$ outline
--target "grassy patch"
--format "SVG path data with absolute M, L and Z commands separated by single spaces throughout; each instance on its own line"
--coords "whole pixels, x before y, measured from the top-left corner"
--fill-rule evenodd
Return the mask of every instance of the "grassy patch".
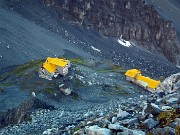
M 160 125 L 163 127 L 167 126 L 172 122 L 173 122 L 175 118 L 179 118 L 180 116 L 180 112 L 179 114 L 180 110 L 180 109 L 177 109 L 175 110 L 164 111 L 162 112 L 157 116 L 157 120 L 161 121 L 160 122 Z
M 180 125 L 177 125 L 175 128 L 175 135 L 180 135 Z
M 25 71 L 32 68 L 36 66 L 40 66 L 41 63 L 42 65 L 43 60 L 33 60 L 35 61 L 31 61 L 22 65 L 20 65 L 13 69 L 13 70 L 6 73 L 1 76 L 0 75 L 0 80 L 4 80 L 3 79 L 8 77 L 14 75 L 18 77 L 20 77 L 24 75 L 25 74 L 24 71 Z
M 85 86 L 84 85 L 84 84 L 80 79 L 76 78 L 74 80 L 74 87 L 76 88 Z
M 73 135 L 76 131 L 80 130 L 80 127 L 76 127 L 74 128 L 73 128 L 71 132 L 72 132 Z
M 75 100 L 79 100 L 80 98 L 78 94 L 79 93 L 74 92 L 71 94 L 71 98 Z
M 75 64 L 79 64 L 84 65 L 85 63 L 85 61 L 83 59 L 79 58 L 69 58 L 71 59 L 67 59 L 72 63 Z
M 5 87 L 12 86 L 14 84 L 12 83 L 8 82 L 10 83 L 2 83 L 1 82 L 0 87 Z
M 54 89 L 50 87 L 46 87 L 45 90 L 46 93 L 51 94 L 56 94 L 55 90 Z
M 160 76 L 160 77 L 156 79 L 161 81 L 159 82 L 163 82 L 166 78 L 163 76 Z
M 111 64 L 110 65 L 111 69 L 100 69 L 96 71 L 101 72 L 115 72 L 123 74 L 125 74 L 126 71 L 128 71 L 123 68 L 117 65 Z
M 117 65 L 112 65 L 113 70 L 112 68 L 112 70 L 115 72 L 122 73 L 120 74 L 125 74 L 126 71 L 128 71 L 123 68 Z
M 22 72 L 28 69 L 32 68 L 36 66 L 40 66 L 41 63 L 42 65 L 42 60 L 34 60 L 36 61 L 32 61 L 19 66 L 15 68 L 12 72 L 12 73 L 17 75 L 22 74 Z
M 113 87 L 115 87 L 115 90 L 121 90 L 121 87 L 117 85 Z

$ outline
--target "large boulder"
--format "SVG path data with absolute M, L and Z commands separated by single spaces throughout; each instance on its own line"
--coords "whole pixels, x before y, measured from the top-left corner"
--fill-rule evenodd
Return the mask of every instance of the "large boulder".
M 143 110 L 146 114 L 150 114 L 157 115 L 162 111 L 159 107 L 159 106 L 153 103 L 148 103 L 143 109 L 145 110 Z
M 48 105 L 44 102 L 37 98 L 34 98 L 34 97 L 24 102 L 17 107 L 18 108 L 11 109 L 6 112 L 0 113 L 0 127 L 4 127 L 10 124 L 18 124 L 24 121 L 30 120 L 31 118 L 30 116 L 32 112 L 36 110 L 41 108 L 42 109 L 54 109 L 54 107 L 50 105 Z
M 146 119 L 143 123 L 143 124 L 147 129 L 151 129 L 155 127 L 159 124 L 159 122 L 154 120 L 155 119 L 150 118 L 148 119 Z
M 174 135 L 175 133 L 175 129 L 174 129 L 170 127 L 166 127 L 162 128 L 158 128 L 154 129 L 151 131 L 153 135 L 161 135 L 159 134 L 163 135 L 167 135 L 165 134 L 170 135 Z
M 176 91 L 179 91 L 180 89 L 180 73 L 176 73 L 178 74 L 174 74 L 167 78 L 161 83 L 157 89 L 158 90 L 162 90 L 168 93 L 172 93 Z
M 119 110 L 117 114 L 117 118 L 124 119 L 122 118 L 126 118 L 131 115 L 127 112 L 120 109 Z
M 85 129 L 86 135 L 112 135 L 112 134 L 111 130 L 106 128 L 102 128 L 96 125 L 88 127 Z
M 128 129 L 122 126 L 118 124 L 120 123 L 116 123 L 114 124 L 109 124 L 108 127 L 109 129 L 119 131 L 123 131 Z

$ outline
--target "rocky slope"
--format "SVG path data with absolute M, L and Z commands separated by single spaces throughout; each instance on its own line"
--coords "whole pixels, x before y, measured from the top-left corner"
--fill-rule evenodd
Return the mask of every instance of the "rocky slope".
M 11 1 L 2 1 L 2 5 L 7 8 L 15 11 L 19 13 L 26 18 L 33 21 L 35 20 L 37 24 L 47 28 L 50 30 L 58 33 L 60 29 L 57 29 L 58 19 L 55 18 L 57 17 L 61 19 L 66 20 L 70 23 L 87 29 L 96 29 L 100 33 L 106 36 L 119 38 L 122 35 L 126 40 L 130 40 L 138 43 L 138 45 L 156 54 L 160 55 L 164 57 L 169 61 L 175 64 L 179 63 L 180 46 L 178 40 L 177 42 L 176 30 L 174 29 L 172 21 L 168 20 L 162 19 L 159 14 L 154 8 L 153 6 L 147 5 L 144 1 L 140 0 L 112 0 L 114 1 L 102 0 L 98 1 L 90 0 L 81 1 L 67 0 L 60 1 L 56 0 L 40 0 L 36 1 L 32 0 L 28 1 L 27 0 L 19 1 Z M 41 12 L 42 7 L 50 13 L 48 14 L 42 11 Z M 53 24 L 52 19 L 53 17 L 57 22 Z
M 164 19 L 172 20 L 174 26 L 177 32 L 177 35 L 180 42 L 180 14 L 176 14 L 179 12 L 180 12 L 180 1 L 178 0 L 160 0 L 156 1 L 152 0 L 146 0 L 147 3 L 153 5 L 154 7 L 158 12 Z
M 119 38 L 121 35 L 127 40 L 135 40 L 138 44 L 138 45 L 143 47 L 152 52 L 157 53 L 155 54 L 161 53 L 168 60 L 175 64 L 179 64 L 179 57 L 180 51 L 179 44 L 177 41 L 176 32 L 173 26 L 172 21 L 162 19 L 157 12 L 152 6 L 147 5 L 141 0 L 115 0 L 111 1 L 107 0 L 102 0 L 98 1 L 92 0 L 79 1 L 69 0 L 60 1 L 56 0 L 40 0 L 46 6 L 54 8 L 58 14 L 61 19 L 68 20 L 70 23 L 82 26 L 88 29 L 94 28 L 100 33 L 106 36 L 115 37 Z
M 165 88 L 169 89 L 172 93 L 162 91 L 156 95 L 150 94 L 145 90 L 137 86 L 126 81 L 122 72 L 130 68 L 138 68 L 145 74 L 157 79 L 163 78 L 180 71 L 180 69 L 168 61 L 137 46 L 134 40 L 129 48 L 118 43 L 116 38 L 105 37 L 92 29 L 86 30 L 79 27 L 75 27 L 71 25 L 65 20 L 60 19 L 58 11 L 54 8 L 56 3 L 36 0 L 25 0 L 21 1 L 7 0 L 9 1 L 1 0 L 0 5 L 7 10 L 0 8 L 0 89 L 0 117 L 1 123 L 0 134 L 4 135 L 9 134 L 72 134 L 77 131 L 81 134 L 95 134 L 105 128 L 105 134 L 109 133 L 126 134 L 129 130 L 129 134 L 144 134 L 149 131 L 156 132 L 156 129 L 162 131 L 161 121 L 155 118 L 160 112 L 164 112 L 163 109 L 172 108 L 167 114 L 168 118 L 173 113 L 173 118 L 170 117 L 170 125 L 166 128 L 168 132 L 174 134 L 178 127 L 179 115 L 179 108 L 179 73 L 173 76 L 165 81 L 160 88 L 161 90 Z M 74 76 L 72 96 L 65 96 L 59 91 L 57 86 L 62 83 L 66 82 L 65 77 L 59 78 L 49 81 L 38 77 L 37 72 L 42 63 L 42 59 L 48 56 L 55 57 L 65 57 L 71 60 L 72 64 L 70 71 Z M 36 97 L 31 100 L 26 100 L 33 96 Z
M 0 130 L 0 134 L 33 134 L 56 135 L 119 135 L 140 135 L 151 134 L 155 135 L 164 134 L 175 135 L 179 135 L 180 127 L 180 117 L 179 108 L 180 100 L 179 95 L 180 93 L 178 83 L 179 81 L 179 73 L 166 79 L 164 83 L 167 81 L 172 83 L 178 87 L 172 90 L 173 92 L 166 91 L 165 86 L 158 93 L 154 94 L 148 94 L 138 95 L 137 97 L 122 99 L 121 98 L 113 99 L 109 102 L 97 105 L 96 106 L 84 109 L 76 109 L 78 108 L 77 104 L 75 110 L 71 109 L 58 108 L 50 111 L 48 106 L 43 103 L 44 109 L 37 110 L 31 114 L 31 121 L 16 125 L 12 126 L 8 126 Z M 37 106 L 38 109 L 40 106 L 31 103 L 36 103 L 31 101 L 27 103 L 27 108 L 24 109 L 35 108 L 30 105 Z M 177 82 L 173 82 L 174 78 L 176 78 Z M 23 105 L 19 107 L 20 109 Z

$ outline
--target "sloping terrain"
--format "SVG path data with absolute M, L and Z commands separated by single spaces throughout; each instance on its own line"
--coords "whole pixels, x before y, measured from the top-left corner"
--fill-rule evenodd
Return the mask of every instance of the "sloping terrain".
M 148 93 L 147 91 L 126 81 L 123 74 L 128 69 L 133 68 L 137 68 L 143 71 L 143 73 L 157 79 L 163 78 L 180 71 L 177 67 L 163 58 L 153 54 L 144 49 L 139 47 L 134 42 L 129 48 L 118 43 L 117 38 L 110 38 L 102 36 L 94 30 L 85 30 L 71 25 L 67 22 L 58 18 L 56 13 L 43 6 L 37 1 L 35 5 L 29 1 L 34 8 L 26 12 L 20 10 L 21 14 L 18 14 L 12 10 L 7 10 L 0 8 L 0 92 L 0 102 L 1 112 L 16 111 L 22 110 L 22 114 L 19 119 L 15 122 L 17 125 L 1 128 L 0 134 L 42 134 L 47 128 L 60 128 L 64 129 L 69 126 L 76 124 L 85 119 L 91 117 L 101 116 L 114 110 L 122 101 L 126 103 L 127 98 L 130 102 L 132 98 L 139 98 L 139 95 L 144 95 L 145 100 Z M 69 73 L 75 78 L 71 83 L 73 86 L 73 94 L 67 97 L 58 90 L 58 85 L 69 79 L 63 77 L 49 81 L 38 77 L 37 70 L 47 56 L 54 57 L 65 57 L 71 60 L 72 66 Z M 49 104 L 55 108 L 55 110 L 44 109 L 39 106 L 30 114 L 31 120 L 20 124 L 22 116 L 24 113 L 21 105 L 30 105 L 25 101 L 33 96 L 32 95 L 43 101 L 40 105 L 45 103 Z M 4 116 L 11 122 L 8 118 L 7 112 Z M 1 124 L 3 123 L 4 119 L 1 119 Z M 51 32 L 50 28 L 54 28 Z
M 71 43 L 46 30 L 24 19 L 17 15 L 11 14 L 7 11 L 0 9 L 0 21 L 1 19 L 0 26 L 0 64 L 1 62 L 0 68 L 16 65 L 22 64 L 29 61 L 41 58 L 44 58 L 48 56 L 54 57 L 63 55 L 65 49 L 70 50 L 75 53 L 80 55 L 85 52 L 82 51 Z M 83 56 L 90 57 L 92 57 L 86 53 L 87 54 L 83 54 Z
M 55 0 L 31 0 L 15 1 L 12 0 L 8 1 L 2 1 L 3 6 L 16 12 L 20 14 L 29 20 L 34 20 L 37 24 L 47 28 L 52 31 L 56 32 L 60 30 L 56 27 L 58 26 L 59 18 L 67 21 L 71 24 L 87 29 L 94 29 L 105 36 L 118 38 L 122 35 L 124 39 L 138 42 L 138 45 L 150 51 L 151 52 L 164 57 L 169 61 L 175 64 L 179 64 L 179 59 L 180 49 L 179 44 L 177 41 L 176 30 L 174 29 L 172 21 L 168 20 L 162 18 L 155 9 L 151 6 L 146 4 L 141 0 L 115 0 L 111 1 L 107 0 L 101 0 L 97 1 L 91 0 L 80 1 L 68 0 L 61 1 Z M 163 7 L 167 6 L 168 8 L 168 3 L 163 3 L 162 5 Z M 160 5 L 160 3 L 157 4 Z
M 28 61 L 49 56 L 61 56 L 64 54 L 64 50 L 68 50 L 83 57 L 87 58 L 91 58 L 95 57 L 99 59 L 106 59 L 112 61 L 115 65 L 119 65 L 125 68 L 138 68 L 143 71 L 148 72 L 156 76 L 168 76 L 173 73 L 177 72 L 179 70 L 175 66 L 166 60 L 142 49 L 143 48 L 136 47 L 135 43 L 132 47 L 125 47 L 119 44 L 116 39 L 108 38 L 101 35 L 91 30 L 83 30 L 70 25 L 66 22 L 54 17 L 49 19 L 50 22 L 47 22 L 47 27 L 52 24 L 54 28 L 57 28 L 58 34 L 53 33 L 34 24 L 24 19 L 19 16 L 12 14 L 2 9 L 1 10 L 1 27 L 2 31 L 0 39 L 1 45 L 1 56 L 0 60 L 1 64 L 1 68 L 9 66 L 21 64 Z M 34 19 L 36 23 L 37 18 L 45 17 L 47 19 L 51 15 L 47 10 L 42 7 L 43 14 L 44 16 L 38 16 Z M 101 52 L 96 51 L 92 47 L 98 48 Z M 40 24 L 44 26 L 44 23 Z M 29 17 L 34 17 L 30 15 Z M 28 13 L 27 16 L 28 19 Z

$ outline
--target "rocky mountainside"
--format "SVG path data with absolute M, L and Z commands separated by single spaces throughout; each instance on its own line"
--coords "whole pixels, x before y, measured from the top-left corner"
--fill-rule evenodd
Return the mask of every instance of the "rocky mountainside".
M 51 7 L 55 9 L 61 19 L 68 20 L 70 23 L 90 29 L 92 28 L 96 30 L 106 36 L 115 37 L 119 38 L 121 35 L 127 40 L 131 40 L 137 42 L 139 46 L 146 48 L 148 50 L 157 54 L 159 53 L 163 55 L 166 59 L 175 64 L 179 64 L 179 57 L 180 51 L 179 44 L 176 38 L 176 32 L 173 26 L 172 21 L 162 19 L 152 5 L 146 5 L 144 1 L 140 0 L 97 0 L 99 1 L 91 0 L 85 0 L 81 1 L 73 0 L 64 0 L 60 1 L 56 0 L 40 0 L 44 6 Z
M 0 135 L 24 135 L 28 134 L 61 135 L 91 135 L 95 134 L 100 135 L 128 134 L 132 135 L 159 134 L 178 134 L 180 129 L 179 109 L 180 99 L 180 68 L 168 61 L 175 62 L 178 55 L 178 47 L 174 46 L 174 51 L 171 43 L 176 43 L 176 37 L 174 29 L 170 21 L 165 22 L 158 16 L 155 10 L 140 1 L 115 1 L 112 7 L 112 1 L 101 0 L 97 1 L 81 1 L 35 0 L 1 0 L 0 3 L 0 105 Z M 59 76 L 50 81 L 38 77 L 38 70 L 47 57 L 64 57 L 71 61 L 71 66 L 68 73 L 65 77 Z M 125 80 L 124 72 L 131 68 L 136 68 L 142 71 L 143 74 L 158 80 L 165 80 L 159 87 L 157 93 L 152 94 L 140 87 Z M 155 47 L 155 43 L 158 41 L 170 45 L 167 57 L 171 54 L 169 61 L 146 50 L 143 47 L 150 50 L 155 53 L 164 51 L 164 47 Z M 60 91 L 58 86 L 63 84 L 72 89 L 72 93 L 68 97 Z M 129 47 L 123 45 L 124 42 L 117 42 L 122 33 L 124 39 L 131 40 Z M 159 26 L 162 33 L 156 36 Z M 148 13 L 146 16 L 142 14 Z M 145 20 L 149 17 L 149 21 Z M 164 78 L 173 75 L 166 79 Z
M 57 21 L 56 17 L 60 18 L 61 20 L 65 20 L 74 25 L 79 26 L 86 29 L 94 29 L 105 36 L 118 38 L 122 35 L 124 39 L 133 41 L 135 43 L 139 46 L 144 48 L 151 52 L 161 56 L 165 58 L 169 61 L 177 65 L 179 64 L 180 45 L 177 39 L 176 30 L 174 29 L 173 22 L 169 20 L 162 19 L 157 11 L 151 5 L 147 5 L 144 1 L 140 0 L 115 0 L 111 1 L 105 0 L 96 1 L 92 0 L 77 1 L 71 0 L 65 0 L 61 1 L 55 0 L 40 0 L 36 1 L 32 0 L 28 1 L 27 0 L 19 1 L 12 1 L 14 0 L 5 1 L 3 0 L 2 5 L 19 13 L 26 18 L 33 21 L 36 20 L 36 23 L 42 26 L 47 28 L 52 31 L 58 33 L 59 31 L 57 28 L 57 23 L 53 24 L 51 20 L 53 19 Z M 41 12 L 42 6 L 46 10 L 48 10 L 49 14 Z M 31 12 L 34 11 L 34 13 Z

